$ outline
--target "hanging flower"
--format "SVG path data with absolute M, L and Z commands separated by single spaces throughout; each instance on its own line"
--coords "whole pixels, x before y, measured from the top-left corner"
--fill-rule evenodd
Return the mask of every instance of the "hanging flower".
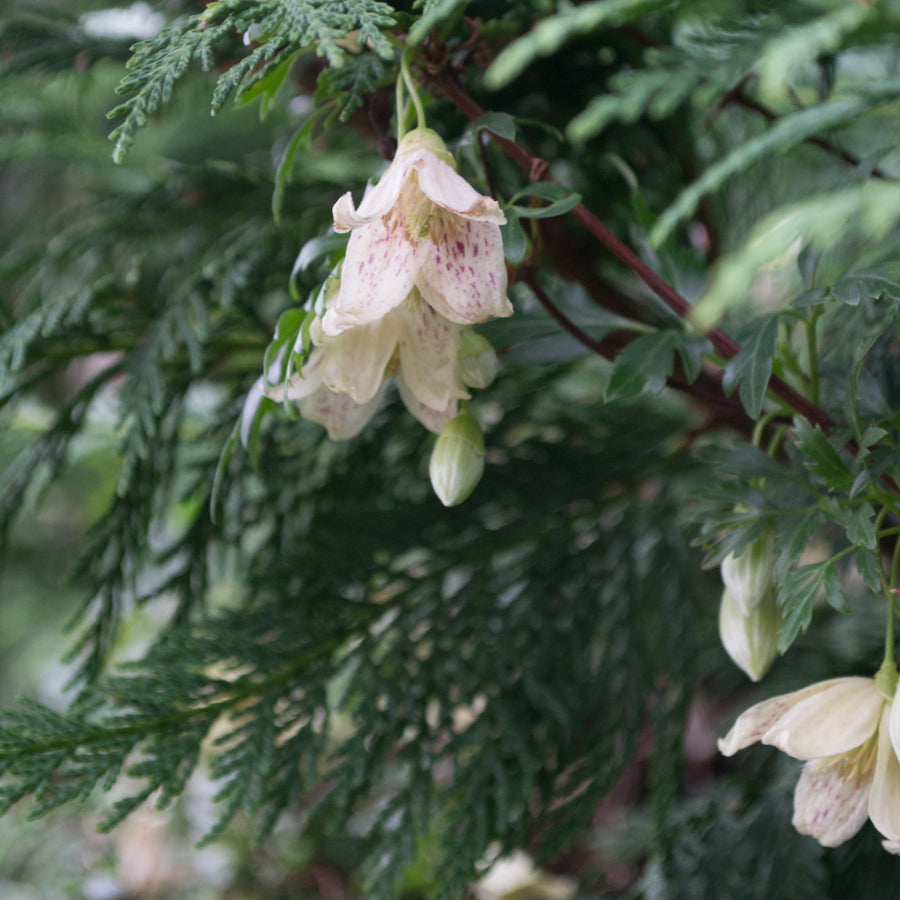
M 459 360 L 464 328 L 441 317 L 413 289 L 402 303 L 378 321 L 332 336 L 325 333 L 320 319 L 315 318 L 309 335 L 316 346 L 300 372 L 292 376 L 286 384 L 267 389 L 267 395 L 277 400 L 290 399 L 298 402 L 301 416 L 324 426 L 335 441 L 355 437 L 376 412 L 389 380 L 394 377 L 404 404 L 426 428 L 437 433 L 456 415 L 459 400 L 470 397 L 466 384 L 471 384 Z
M 335 232 L 352 231 L 343 267 L 340 293 L 322 320 L 323 333 L 333 336 L 353 327 L 377 322 L 403 302 L 414 287 L 439 315 L 456 324 L 474 323 L 513 313 L 506 294 L 507 280 L 500 228 L 506 219 L 495 200 L 478 194 L 454 169 L 454 161 L 437 132 L 420 127 L 407 134 L 400 143 L 393 163 L 355 209 L 350 192 L 341 197 L 333 207 Z
M 794 692 L 766 700 L 743 712 L 718 748 L 727 757 L 757 741 L 774 746 L 805 763 L 795 790 L 793 823 L 799 832 L 813 836 L 822 846 L 836 847 L 857 833 L 868 817 L 885 838 L 884 848 L 895 853 L 900 846 L 900 763 L 892 745 L 889 724 L 892 706 L 898 705 L 887 696 L 894 693 L 897 669 L 886 665 L 875 678 L 847 677 L 824 681 Z

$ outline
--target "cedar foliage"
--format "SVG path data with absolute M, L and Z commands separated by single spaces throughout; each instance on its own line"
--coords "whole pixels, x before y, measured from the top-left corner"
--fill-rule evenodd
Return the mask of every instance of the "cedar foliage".
M 553 858 L 575 846 L 585 855 L 582 896 L 841 897 L 865 875 L 867 896 L 888 896 L 897 871 L 868 832 L 833 854 L 792 832 L 783 763 L 761 750 L 731 761 L 686 762 L 682 744 L 690 703 L 716 698 L 720 735 L 743 704 L 829 676 L 875 671 L 879 661 L 882 560 L 900 516 L 896 369 L 900 200 L 895 62 L 898 11 L 892 5 L 614 0 L 573 4 L 440 0 L 404 4 L 279 0 L 155 3 L 164 25 L 143 42 L 93 34 L 81 14 L 104 4 L 10 1 L 0 12 L 0 164 L 2 172 L 0 406 L 6 430 L 35 398 L 54 414 L 0 472 L 0 535 L 8 545 L 21 510 L 65 472 L 97 425 L 97 407 L 114 405 L 114 483 L 71 575 L 86 599 L 71 628 L 71 706 L 59 711 L 29 700 L 0 713 L 0 810 L 29 802 L 35 816 L 112 787 L 125 772 L 141 787 L 108 807 L 107 829 L 144 802 L 171 805 L 202 759 L 219 786 L 212 841 L 240 814 L 252 817 L 262 840 L 283 814 L 338 835 L 365 817 L 366 898 L 397 898 L 415 868 L 425 897 L 460 898 L 492 842 Z M 416 47 L 412 71 L 429 97 L 429 122 L 444 134 L 468 178 L 508 206 L 505 238 L 516 316 L 483 327 L 504 359 L 500 379 L 472 403 L 487 430 L 488 464 L 482 484 L 461 508 L 442 510 L 426 479 L 430 436 L 391 400 L 359 438 L 338 445 L 253 389 L 267 359 L 291 360 L 305 317 L 297 312 L 339 260 L 342 243 L 329 237 L 331 203 L 348 188 L 358 193 L 389 149 L 392 91 L 403 46 Z M 776 529 L 782 659 L 761 688 L 748 691 L 717 643 L 718 581 L 707 569 L 772 526 Z M 171 601 L 173 613 L 139 660 L 111 662 L 123 622 L 139 606 Z M 624 773 L 640 780 L 625 826 L 609 832 L 591 819 Z M 638 256 L 606 253 L 570 214 L 580 201 Z M 696 320 L 643 282 L 644 266 L 696 305 Z M 607 885 L 603 868 L 618 858 L 633 865 L 627 888 Z M 823 556 L 800 556 L 817 539 L 829 545 Z

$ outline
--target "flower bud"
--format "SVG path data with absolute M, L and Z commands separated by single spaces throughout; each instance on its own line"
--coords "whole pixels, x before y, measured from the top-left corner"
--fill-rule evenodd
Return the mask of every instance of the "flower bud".
M 772 586 L 772 571 L 774 563 L 774 533 L 772 529 L 767 529 L 762 536 L 745 548 L 739 556 L 730 555 L 721 562 L 721 574 L 725 586 L 744 615 L 749 615 Z
M 775 589 L 769 588 L 746 616 L 730 589 L 726 588 L 723 592 L 719 617 L 720 638 L 726 651 L 737 666 L 743 670 L 753 682 L 759 681 L 768 670 L 777 655 L 778 635 L 781 616 L 777 602 Z
M 463 333 L 458 359 L 458 369 L 460 377 L 465 385 L 479 389 L 489 386 L 494 379 L 499 368 L 499 364 L 495 351 L 488 340 L 470 328 L 466 328 Z
M 469 412 L 465 411 L 455 416 L 445 425 L 438 438 L 430 459 L 429 472 L 434 492 L 445 506 L 454 506 L 464 501 L 472 492 L 480 480 L 484 469 L 484 441 L 481 429 L 476 419 Z

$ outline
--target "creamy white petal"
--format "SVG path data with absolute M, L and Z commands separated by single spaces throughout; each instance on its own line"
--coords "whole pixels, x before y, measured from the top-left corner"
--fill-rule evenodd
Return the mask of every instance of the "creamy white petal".
M 900 691 L 896 691 L 890 706 L 889 728 L 889 732 L 893 748 L 899 759 L 900 757 Z
M 461 343 L 461 326 L 450 322 L 436 313 L 414 293 L 402 306 L 403 327 L 399 345 L 400 367 L 407 387 L 420 402 L 433 409 L 443 410 L 455 399 L 467 398 L 469 394 L 462 382 L 457 371 L 457 360 Z
M 883 848 L 888 852 L 894 855 L 900 855 L 900 842 L 886 840 L 882 842 Z
M 871 781 L 842 780 L 832 760 L 816 760 L 805 764 L 795 790 L 793 825 L 800 833 L 810 835 L 827 847 L 836 847 L 857 833 L 867 819 L 867 805 Z
M 382 318 L 405 299 L 414 285 L 421 263 L 428 251 L 429 242 L 421 242 L 415 247 L 406 240 L 402 228 L 390 232 L 382 222 L 378 221 L 355 230 L 351 236 L 342 268 L 340 291 L 323 318 L 322 327 L 325 334 L 334 336 L 350 328 L 370 323 Z
M 379 321 L 348 330 L 335 337 L 328 338 L 324 350 L 325 361 L 321 371 L 322 380 L 329 389 L 337 393 L 347 394 L 358 404 L 367 403 L 379 390 L 385 378 L 385 370 L 395 350 L 401 333 L 402 322 L 397 309 Z
M 323 387 L 301 400 L 299 410 L 303 418 L 322 425 L 327 429 L 330 439 L 341 440 L 349 439 L 358 435 L 376 412 L 384 392 L 385 382 L 377 393 L 367 404 L 356 404 L 349 395 L 335 393 Z
M 390 211 L 397 201 L 404 182 L 409 176 L 415 162 L 414 155 L 407 154 L 403 156 L 398 155 L 381 177 L 378 184 L 368 189 L 358 208 L 354 207 L 352 196 L 349 192 L 343 195 L 334 205 L 332 211 L 335 231 L 340 233 L 355 229 L 379 220 Z
M 873 678 L 850 677 L 836 680 L 827 690 L 813 694 L 792 705 L 761 738 L 762 743 L 773 745 L 797 759 L 806 760 L 841 754 L 861 745 L 872 736 L 878 726 L 885 700 L 876 690 Z
M 892 841 L 900 841 L 900 765 L 891 742 L 889 723 L 891 708 L 885 705 L 880 724 L 876 763 L 871 792 L 869 797 L 868 814 L 876 828 L 887 838 Z
M 441 432 L 447 422 L 457 414 L 458 406 L 456 399 L 452 400 L 443 408 L 432 408 L 418 400 L 410 388 L 406 383 L 402 371 L 397 376 L 397 385 L 402 401 L 410 412 L 429 430 L 437 434 Z
M 441 238 L 434 243 L 424 242 L 420 245 L 427 248 L 428 258 L 423 261 L 416 283 L 426 301 L 439 313 L 449 320 L 462 324 L 482 322 L 492 317 L 511 316 L 513 309 L 506 295 L 507 278 L 501 238 L 498 225 L 487 222 L 474 222 L 462 218 L 455 229 L 448 229 L 435 236 Z
M 439 205 L 465 218 L 475 221 L 491 222 L 497 225 L 504 224 L 507 219 L 494 198 L 481 195 L 461 176 L 448 164 L 432 154 L 424 154 L 416 163 L 419 186 L 427 197 Z
M 719 750 L 724 755 L 729 756 L 761 739 L 786 712 L 806 698 L 821 692 L 844 680 L 840 678 L 823 681 L 794 692 L 777 696 L 761 702 L 746 710 L 737 720 L 726 736 L 718 741 Z

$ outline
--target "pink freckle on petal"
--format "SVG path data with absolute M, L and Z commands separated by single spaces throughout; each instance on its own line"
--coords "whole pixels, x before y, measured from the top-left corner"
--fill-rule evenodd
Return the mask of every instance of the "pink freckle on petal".
M 358 274 L 362 274 L 364 268 L 364 264 L 361 260 L 358 264 Z
M 476 242 L 473 246 L 472 250 L 473 256 L 478 256 L 479 252 L 479 246 Z
M 459 254 L 463 254 L 465 251 L 465 244 L 461 241 L 457 241 L 456 243 L 456 247 Z
M 369 257 L 368 258 L 368 264 L 372 266 L 374 258 L 374 253 L 370 253 Z

